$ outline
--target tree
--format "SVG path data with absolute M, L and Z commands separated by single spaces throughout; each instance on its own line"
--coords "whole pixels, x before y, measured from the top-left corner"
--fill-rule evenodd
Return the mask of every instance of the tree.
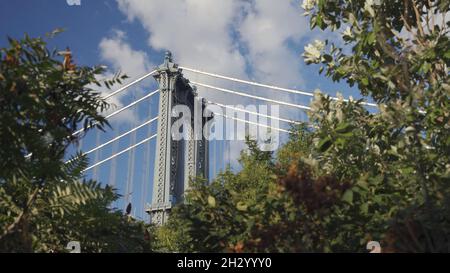
M 165 229 L 185 240 L 171 247 L 183 251 L 290 252 L 365 252 L 366 243 L 372 240 L 380 241 L 384 252 L 448 252 L 450 243 L 450 130 L 449 81 L 450 43 L 447 16 L 449 9 L 449 1 L 394 0 L 362 1 L 306 0 L 302 5 L 310 19 L 310 27 L 339 32 L 342 41 L 316 41 L 306 47 L 303 55 L 307 64 L 321 64 L 320 72 L 336 81 L 345 81 L 351 86 L 357 85 L 362 95 L 369 95 L 379 106 L 379 111 L 369 111 L 362 100 L 333 99 L 320 93 L 316 94 L 309 112 L 309 123 L 292 129 L 290 140 L 280 149 L 275 157 L 266 158 L 253 148 L 249 154 L 242 154 L 242 171 L 236 174 L 226 171 L 208 186 L 205 182 L 195 183 L 188 195 L 188 202 L 174 210 Z
M 9 39 L 9 47 L 0 49 L 0 159 L 0 242 L 0 252 L 44 252 L 53 251 L 62 252 L 67 243 L 74 240 L 82 242 L 82 250 L 96 252 L 144 249 L 144 226 L 114 210 L 108 209 L 109 204 L 119 197 L 113 189 L 101 187 L 97 182 L 84 179 L 83 171 L 88 165 L 87 159 L 81 154 L 74 155 L 68 162 L 64 161 L 68 146 L 79 141 L 90 128 L 104 130 L 109 124 L 101 113 L 110 106 L 98 93 L 89 87 L 95 85 L 109 87 L 116 82 L 120 83 L 126 76 L 118 74 L 111 80 L 100 82 L 96 79 L 105 71 L 103 67 L 83 67 L 75 64 L 70 51 L 61 52 L 49 51 L 44 38 L 31 38 L 26 35 L 22 40 Z M 48 35 L 49 38 L 57 34 L 58 30 Z M 84 133 L 76 134 L 80 128 L 84 129 Z
M 322 152 L 338 174 L 343 177 L 353 178 L 363 169 L 368 177 L 366 180 L 378 180 L 385 185 L 391 187 L 381 204 L 391 210 L 389 215 L 399 214 L 395 225 L 395 249 L 402 251 L 448 251 L 449 233 L 448 205 L 449 193 L 448 181 L 450 172 L 449 157 L 450 132 L 449 127 L 450 108 L 449 104 L 450 82 L 448 71 L 450 60 L 450 47 L 448 14 L 450 7 L 450 1 L 413 0 L 391 1 L 320 1 L 305 1 L 303 6 L 310 17 L 311 27 L 334 30 L 346 28 L 341 35 L 344 45 L 340 47 L 334 43 L 317 41 L 306 48 L 305 56 L 308 63 L 320 63 L 326 75 L 336 81 L 344 80 L 351 86 L 356 84 L 363 95 L 369 95 L 380 104 L 380 114 L 372 114 L 359 110 L 354 112 L 356 118 L 342 118 L 321 135 Z M 342 117 L 342 110 L 326 108 L 333 103 L 323 99 L 316 106 L 325 110 L 312 116 L 314 121 L 324 120 L 324 115 Z M 355 126 L 349 132 L 352 142 L 362 137 L 359 150 L 350 157 L 348 151 L 358 147 L 335 136 L 337 131 L 348 126 Z M 347 168 L 338 162 L 358 166 Z

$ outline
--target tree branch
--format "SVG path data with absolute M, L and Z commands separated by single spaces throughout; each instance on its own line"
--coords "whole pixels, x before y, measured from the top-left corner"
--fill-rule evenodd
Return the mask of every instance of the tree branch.
M 404 6 L 403 15 L 402 13 L 401 18 L 404 23 L 404 25 L 408 31 L 408 32 L 413 33 L 411 27 L 407 21 L 407 16 L 406 18 L 408 8 L 409 4 L 408 6 L 408 1 L 406 0 L 402 1 L 404 2 Z
M 0 237 L 0 240 L 4 239 L 7 236 L 13 233 L 17 228 L 21 222 L 28 212 L 31 206 L 33 205 L 40 190 L 40 187 L 37 187 L 30 196 L 25 207 L 17 217 L 12 224 L 8 226 Z
M 420 19 L 421 17 L 419 11 L 417 7 L 417 2 L 414 0 L 412 0 L 413 4 L 413 6 L 412 4 L 415 13 L 416 21 L 416 22 L 420 36 L 424 37 L 424 31 L 422 25 L 422 23 Z

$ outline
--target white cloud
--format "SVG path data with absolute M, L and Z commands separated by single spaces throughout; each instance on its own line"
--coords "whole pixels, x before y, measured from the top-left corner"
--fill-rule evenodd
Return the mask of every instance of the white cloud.
M 301 73 L 300 68 L 303 61 L 297 48 L 293 48 L 292 45 L 298 45 L 301 39 L 308 33 L 309 29 L 308 24 L 304 16 L 301 16 L 301 10 L 297 1 L 283 1 L 259 0 L 253 2 L 245 7 L 245 16 L 239 26 L 240 40 L 247 46 L 248 50 L 247 59 L 252 70 L 254 79 L 257 81 L 285 87 L 300 88 L 304 86 L 304 82 Z M 258 93 L 264 96 L 287 102 L 295 102 L 296 96 L 283 92 L 264 89 L 257 89 Z M 294 118 L 298 117 L 299 109 L 288 107 L 282 107 L 282 115 L 285 117 Z
M 112 78 L 115 72 L 120 71 L 130 77 L 123 83 L 125 84 L 140 76 L 148 71 L 153 67 L 148 60 L 149 59 L 146 53 L 142 51 L 133 50 L 126 40 L 126 36 L 124 32 L 115 29 L 113 35 L 110 37 L 102 39 L 99 45 L 101 59 L 111 65 L 111 70 L 104 76 L 107 78 Z M 111 97 L 108 101 L 114 106 L 104 114 L 106 115 L 124 106 L 123 100 L 130 92 L 123 92 Z M 140 119 L 133 110 L 127 110 L 113 118 L 114 121 L 123 122 L 134 123 Z M 142 88 L 136 87 L 129 89 L 135 96 L 139 96 L 142 92 Z M 117 85 L 113 90 L 103 89 L 101 94 L 106 95 L 120 87 Z
M 141 75 L 153 66 L 149 63 L 147 54 L 145 52 L 133 50 L 127 42 L 125 33 L 118 30 L 114 30 L 114 35 L 111 37 L 102 39 L 99 45 L 102 60 L 106 61 L 112 65 L 113 69 L 117 70 L 121 70 L 125 72 L 131 78 L 135 78 Z
M 300 15 L 299 10 L 292 1 L 257 0 L 252 5 L 246 6 L 247 14 L 238 29 L 241 36 L 241 40 L 248 46 L 248 58 L 258 80 L 263 80 L 270 83 L 286 86 L 290 86 L 301 85 L 302 81 L 301 75 L 299 69 L 301 60 L 297 51 L 289 47 L 289 42 L 298 43 L 302 37 L 307 33 L 308 28 L 307 23 L 304 17 Z
M 300 63 L 299 52 L 289 47 L 288 42 L 298 42 L 308 29 L 306 21 L 302 16 L 298 1 L 277 1 L 269 0 L 247 1 L 234 0 L 222 1 L 200 0 L 117 0 L 120 9 L 130 21 L 139 21 L 149 33 L 148 44 L 155 50 L 172 50 L 177 62 L 184 65 L 232 76 L 247 78 L 251 77 L 268 83 L 279 84 L 290 87 L 301 85 Z M 245 72 L 251 71 L 250 76 Z
M 234 0 L 230 1 L 221 1 L 199 0 L 195 1 L 177 0 L 117 0 L 120 10 L 126 14 L 130 20 L 138 19 L 150 34 L 149 45 L 156 50 L 170 49 L 176 57 L 176 61 L 182 64 L 206 68 L 210 71 L 238 75 L 244 75 L 245 61 L 230 36 L 230 27 L 233 23 L 233 19 L 238 14 L 239 2 Z

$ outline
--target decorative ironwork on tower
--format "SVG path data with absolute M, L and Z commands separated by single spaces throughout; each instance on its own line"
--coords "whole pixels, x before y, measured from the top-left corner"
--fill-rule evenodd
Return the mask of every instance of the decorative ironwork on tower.
M 205 101 L 198 97 L 197 90 L 189 85 L 189 80 L 183 77 L 182 70 L 173 62 L 171 52 L 166 52 L 164 64 L 159 66 L 154 76 L 159 85 L 160 94 L 159 103 L 159 116 L 157 134 L 156 154 L 154 174 L 152 204 L 146 210 L 151 216 L 151 222 L 162 226 L 167 220 L 168 214 L 173 205 L 184 201 L 184 194 L 189 186 L 190 179 L 197 176 L 208 178 L 208 155 L 207 142 L 203 135 L 202 130 L 208 119 L 203 117 L 203 112 L 205 108 Z M 188 117 L 182 117 L 189 120 L 182 125 L 185 137 L 181 140 L 173 140 L 173 124 L 180 117 L 172 110 L 177 106 L 187 106 L 192 114 Z

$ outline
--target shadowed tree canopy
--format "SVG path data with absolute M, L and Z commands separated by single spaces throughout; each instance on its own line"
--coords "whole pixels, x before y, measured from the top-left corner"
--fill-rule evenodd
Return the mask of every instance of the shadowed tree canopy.
M 0 50 L 0 252 L 64 252 L 68 241 L 80 241 L 82 252 L 146 251 L 148 244 L 144 239 L 145 227 L 143 223 L 136 221 L 109 207 L 119 196 L 113 188 L 100 186 L 96 181 L 85 180 L 83 172 L 88 163 L 87 158 L 80 154 L 73 155 L 69 162 L 65 161 L 68 146 L 80 140 L 85 134 L 73 134 L 82 127 L 85 132 L 93 128 L 104 130 L 110 125 L 101 113 L 110 106 L 92 87 L 110 86 L 121 81 L 127 76 L 118 74 L 111 80 L 100 81 L 96 80 L 106 71 L 104 67 L 87 67 L 78 65 L 69 48 L 62 52 L 47 50 L 46 41 L 60 31 L 56 31 L 47 35 L 46 39 L 25 37 L 19 41 L 9 37 L 9 46 Z

